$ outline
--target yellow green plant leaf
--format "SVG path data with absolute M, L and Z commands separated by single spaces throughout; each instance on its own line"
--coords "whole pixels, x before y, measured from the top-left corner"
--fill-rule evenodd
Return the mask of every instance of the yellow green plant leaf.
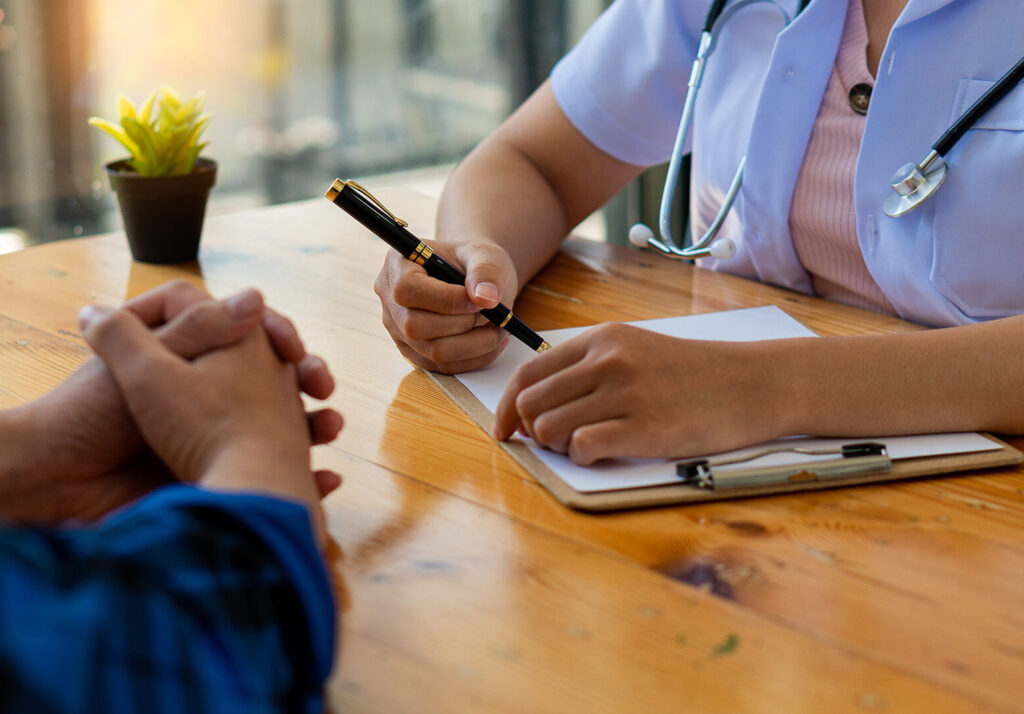
M 171 173 L 175 173 L 180 162 L 181 157 L 187 154 L 189 149 L 191 148 L 187 141 L 190 134 L 189 127 L 185 126 L 177 128 L 173 133 L 167 135 L 166 152 L 163 158 L 171 168 Z
M 89 117 L 88 124 L 108 134 L 119 142 L 134 156 L 138 154 L 138 147 L 129 137 L 123 128 L 107 120 L 97 117 Z
M 190 152 L 183 152 L 175 161 L 168 175 L 182 175 L 191 173 L 194 165 L 194 161 L 191 156 Z
M 192 98 L 183 104 L 175 113 L 175 121 L 178 123 L 187 123 L 193 120 L 199 113 L 200 109 L 198 105 L 199 96 Z
M 172 173 L 179 173 L 184 174 L 191 173 L 194 169 L 199 153 L 208 146 L 208 142 L 205 142 L 191 147 L 186 150 L 183 150 L 182 155 L 176 163 Z
M 140 111 L 138 116 L 141 122 L 145 124 L 149 124 L 153 106 L 157 95 L 156 91 L 149 95 Z
M 198 142 L 209 120 L 209 115 L 202 113 L 205 102 L 205 93 L 200 92 L 183 102 L 171 87 L 164 86 L 159 90 L 149 95 L 138 111 L 125 96 L 120 96 L 118 102 L 120 125 L 98 118 L 90 119 L 90 124 L 102 130 L 127 148 L 132 156 L 130 164 L 139 173 L 147 175 L 161 175 L 187 173 L 192 171 L 198 155 L 208 144 Z
M 166 85 L 163 85 L 160 90 L 161 98 L 161 102 L 167 104 L 172 111 L 177 111 L 181 105 L 181 101 L 177 94 L 173 89 Z
M 118 106 L 119 118 L 123 119 L 124 117 L 137 118 L 136 110 L 130 100 L 122 94 L 118 98 Z
M 170 157 L 172 152 L 169 149 L 171 138 L 168 134 L 157 132 L 152 132 L 152 138 L 154 147 L 155 161 L 154 173 L 158 175 L 166 174 L 170 169 L 173 162 Z
M 209 120 L 209 115 L 203 115 L 196 121 L 189 135 L 186 143 L 191 144 L 196 143 L 204 130 Z
M 189 126 L 181 126 L 176 128 L 166 135 L 167 139 L 166 150 L 169 155 L 178 153 L 182 148 L 188 144 L 192 131 Z
M 156 123 L 157 130 L 162 132 L 170 130 L 170 129 L 175 123 L 173 110 L 167 105 L 161 102 Z
M 157 175 L 158 165 L 156 149 L 148 126 L 143 124 L 133 117 L 125 117 L 122 121 L 122 126 L 129 136 L 139 147 L 141 156 L 137 170 L 141 173 Z

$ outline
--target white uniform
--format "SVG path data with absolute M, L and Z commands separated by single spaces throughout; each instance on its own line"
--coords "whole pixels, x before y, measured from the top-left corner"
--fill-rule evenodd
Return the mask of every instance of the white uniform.
M 1016 87 L 974 125 L 945 157 L 951 169 L 945 183 L 929 201 L 906 216 L 892 219 L 881 212 L 891 176 L 903 163 L 921 161 L 948 125 L 1024 55 L 1024 3 L 1019 0 L 911 0 L 894 26 L 881 58 L 858 160 L 854 191 L 858 239 L 869 272 L 902 317 L 929 325 L 954 325 L 1024 312 L 1024 82 Z M 739 239 L 737 257 L 726 261 L 706 260 L 703 265 L 808 293 L 812 282 L 796 256 L 789 233 L 789 207 L 796 179 L 841 38 L 847 3 L 842 0 L 815 0 L 783 31 L 780 11 L 765 2 L 746 7 L 720 26 L 694 113 L 691 202 L 695 233 L 701 233 L 716 213 L 742 155 L 748 156 L 743 186 L 721 235 Z M 670 156 L 697 42 L 711 0 L 617 0 L 554 70 L 551 83 L 560 106 L 573 124 L 598 147 L 624 162 L 645 165 L 663 162 Z M 798 0 L 780 0 L 780 5 L 792 15 Z

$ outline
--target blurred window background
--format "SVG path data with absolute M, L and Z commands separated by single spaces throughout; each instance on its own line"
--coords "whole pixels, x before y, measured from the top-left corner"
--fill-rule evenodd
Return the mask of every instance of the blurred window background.
M 317 197 L 334 176 L 393 180 L 437 195 L 449 169 L 535 89 L 606 4 L 605 0 L 181 0 L 0 0 L 6 18 L 0 28 L 0 253 L 38 243 L 117 229 L 119 218 L 102 171 L 103 164 L 126 154 L 113 140 L 85 124 L 91 114 L 116 120 L 118 94 L 123 93 L 137 105 L 162 84 L 173 86 L 183 97 L 205 89 L 207 111 L 213 115 L 205 137 L 212 144 L 203 154 L 219 162 L 218 180 L 207 212 L 212 215 L 256 206 Z M 604 238 L 604 220 L 598 216 L 585 229 L 593 237 Z

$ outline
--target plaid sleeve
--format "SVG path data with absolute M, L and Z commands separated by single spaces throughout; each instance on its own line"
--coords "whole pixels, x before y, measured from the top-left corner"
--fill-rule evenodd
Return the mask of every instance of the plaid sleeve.
M 330 671 L 334 641 L 334 604 L 326 572 L 313 538 L 305 506 L 261 495 L 214 493 L 186 485 L 164 487 L 95 528 L 76 530 L 0 530 L 0 712 L 176 712 L 323 712 L 323 685 Z

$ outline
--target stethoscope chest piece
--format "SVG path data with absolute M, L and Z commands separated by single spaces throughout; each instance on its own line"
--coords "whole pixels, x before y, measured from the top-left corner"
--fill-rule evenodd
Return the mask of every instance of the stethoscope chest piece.
M 889 194 L 883 203 L 883 212 L 890 217 L 899 217 L 913 210 L 933 195 L 942 184 L 948 172 L 948 165 L 939 158 L 930 156 L 931 161 L 926 160 L 922 166 L 911 162 L 899 168 L 890 181 L 893 192 Z M 938 160 L 938 166 L 929 169 L 929 165 Z

